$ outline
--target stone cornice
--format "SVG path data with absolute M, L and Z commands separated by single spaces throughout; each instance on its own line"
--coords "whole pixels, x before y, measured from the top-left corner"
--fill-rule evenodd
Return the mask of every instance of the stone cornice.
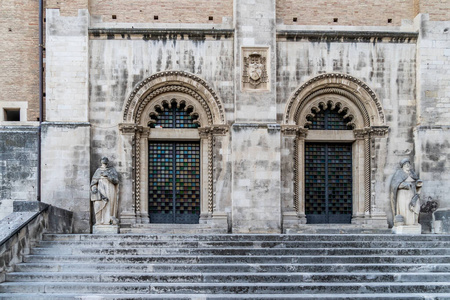
M 160 28 L 156 29 L 140 28 L 90 28 L 88 31 L 91 38 L 108 39 L 127 39 L 132 37 L 145 40 L 160 40 L 171 39 L 175 40 L 180 39 L 195 40 L 218 39 L 224 39 L 233 38 L 234 34 L 234 29 L 178 29 L 174 28 L 166 29 Z
M 411 43 L 415 43 L 418 37 L 418 32 L 385 31 L 339 31 L 331 30 L 327 31 L 325 30 L 321 31 L 311 30 L 281 30 L 277 32 L 277 41 L 297 41 L 301 40 L 316 41 L 357 42 L 380 42 Z

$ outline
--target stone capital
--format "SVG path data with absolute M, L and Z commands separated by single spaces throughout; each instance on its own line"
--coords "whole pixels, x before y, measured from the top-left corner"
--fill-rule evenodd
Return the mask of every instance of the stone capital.
M 212 131 L 213 135 L 226 135 L 228 133 L 229 129 L 227 125 L 215 125 L 212 127 Z
M 209 138 L 211 136 L 209 135 L 213 133 L 213 128 L 211 127 L 201 127 L 203 128 L 198 128 L 198 132 L 200 136 L 200 138 L 205 139 L 205 138 Z
M 383 137 L 387 135 L 389 131 L 389 126 L 371 126 L 370 129 L 370 135 L 373 137 Z
M 364 139 L 368 139 L 370 136 L 370 128 L 364 128 L 360 129 L 355 129 L 353 130 L 355 138 L 355 139 L 359 140 Z
M 133 123 L 119 123 L 119 130 L 122 134 L 127 135 L 134 134 L 137 132 L 143 132 L 143 130 L 144 128 Z

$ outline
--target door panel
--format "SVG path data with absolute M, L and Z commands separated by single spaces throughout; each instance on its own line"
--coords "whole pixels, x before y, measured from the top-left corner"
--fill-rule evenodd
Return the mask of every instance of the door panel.
M 149 214 L 151 223 L 178 223 L 182 224 L 189 223 L 198 223 L 200 212 L 200 146 L 199 142 L 149 142 Z
M 307 143 L 305 146 L 305 211 L 308 223 L 314 224 L 323 223 L 350 223 L 352 215 L 352 145 L 338 143 L 334 144 L 316 143 Z

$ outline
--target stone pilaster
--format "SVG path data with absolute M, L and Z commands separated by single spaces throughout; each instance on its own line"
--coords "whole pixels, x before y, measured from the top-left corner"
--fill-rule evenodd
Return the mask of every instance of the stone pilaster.
M 259 2 L 255 0 L 236 0 L 234 4 L 235 40 L 235 124 L 231 127 L 233 184 L 232 203 L 232 232 L 281 232 L 281 190 L 280 167 L 280 127 L 276 123 L 276 93 L 275 89 L 276 49 L 276 29 L 275 18 L 276 4 L 274 0 Z

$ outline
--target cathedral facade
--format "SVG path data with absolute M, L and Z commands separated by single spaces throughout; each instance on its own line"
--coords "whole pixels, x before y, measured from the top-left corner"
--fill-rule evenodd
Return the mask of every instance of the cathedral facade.
M 189 228 L 192 232 L 293 233 L 321 227 L 385 230 L 394 225 L 390 189 L 392 178 L 402 160 L 407 158 L 424 184 L 420 194 L 422 232 L 431 232 L 429 204 L 443 212 L 450 210 L 450 162 L 450 14 L 448 0 L 418 1 L 380 1 L 379 5 L 360 0 L 346 0 L 329 7 L 325 1 L 247 0 L 221 1 L 196 0 L 179 3 L 174 1 L 127 1 L 76 0 L 69 3 L 52 1 L 45 2 L 45 39 L 42 118 L 37 117 L 37 67 L 32 53 L 11 50 L 23 47 L 13 34 L 17 31 L 11 19 L 9 42 L 3 46 L 5 72 L 0 83 L 5 93 L 0 98 L 3 113 L 0 125 L 2 176 L 1 206 L 5 213 L 13 200 L 39 200 L 74 212 L 76 232 L 91 232 L 95 219 L 90 195 L 91 179 L 104 156 L 118 172 L 119 188 L 118 218 L 122 230 L 132 232 L 133 228 Z M 14 13 L 16 8 L 1 4 Z

